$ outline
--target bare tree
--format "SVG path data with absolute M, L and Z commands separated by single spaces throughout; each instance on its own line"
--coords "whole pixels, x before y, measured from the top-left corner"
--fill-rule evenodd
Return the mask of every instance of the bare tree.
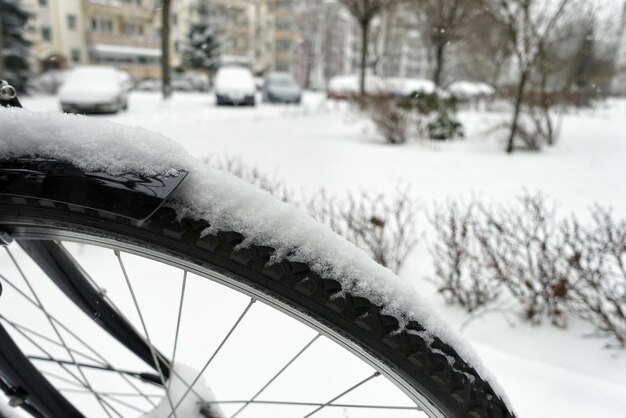
M 323 45 L 326 36 L 327 28 L 327 10 L 330 6 L 325 2 L 298 1 L 296 11 L 297 27 L 302 41 L 301 45 L 305 75 L 304 84 L 304 88 L 309 88 L 311 84 L 312 73 L 316 65 L 322 61 Z
M 459 42 L 460 47 L 457 56 L 458 64 L 456 69 L 457 75 L 462 74 L 462 78 L 489 84 L 497 93 L 501 90 L 504 71 L 513 53 L 510 43 L 507 38 L 506 26 L 494 18 L 492 14 L 480 7 L 469 19 L 467 32 Z
M 360 69 L 359 92 L 362 97 L 365 93 L 365 81 L 368 56 L 368 50 L 370 35 L 371 24 L 374 19 L 382 13 L 382 11 L 400 1 L 401 0 L 339 0 L 348 10 L 357 22 L 361 31 L 361 46 Z
M 423 37 L 427 40 L 431 47 L 434 60 L 433 81 L 437 86 L 441 86 L 443 81 L 443 73 L 445 65 L 446 51 L 450 46 L 461 38 L 467 28 L 467 24 L 470 17 L 477 9 L 477 2 L 473 0 L 413 0 L 422 21 L 422 29 Z
M 162 0 L 161 18 L 162 22 L 161 27 L 161 58 L 162 80 L 162 94 L 164 99 L 168 99 L 171 95 L 172 91 L 171 80 L 170 51 L 170 29 L 171 7 L 171 0 Z
M 514 149 L 514 143 L 519 127 L 519 119 L 527 84 L 551 34 L 571 4 L 573 4 L 573 0 L 557 0 L 553 2 L 547 2 L 543 0 L 481 0 L 484 6 L 493 13 L 494 17 L 506 27 L 507 37 L 511 45 L 517 65 L 517 77 L 514 104 L 514 111 L 506 151 L 511 154 Z

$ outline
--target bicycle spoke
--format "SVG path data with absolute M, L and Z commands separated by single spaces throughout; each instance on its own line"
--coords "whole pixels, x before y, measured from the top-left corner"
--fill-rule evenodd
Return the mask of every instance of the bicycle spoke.
M 41 372 L 42 374 L 59 380 L 64 382 L 78 387 L 83 388 L 84 386 L 74 381 L 61 376 L 51 372 L 42 370 Z
M 102 355 L 83 339 L 68 328 L 59 320 L 51 314 L 51 317 L 56 324 L 62 329 L 74 338 L 90 351 L 104 363 L 109 366 L 111 365 Z M 37 308 L 41 309 L 35 301 L 4 276 L 0 273 L 0 278 L 3 280 L 31 304 Z M 124 373 L 119 375 L 138 393 L 143 394 L 143 393 Z M 181 380 L 181 381 L 186 387 L 190 387 L 186 380 L 179 375 L 175 370 L 171 370 L 171 373 Z M 146 400 L 154 407 L 158 406 L 152 399 L 145 397 Z M 192 388 L 192 393 L 196 395 L 201 400 L 201 396 Z M 163 361 L 167 360 L 157 352 L 157 356 Z
M 78 363 L 71 361 L 64 360 L 60 360 L 55 358 L 35 356 L 27 356 L 29 359 L 34 360 L 42 361 L 53 362 L 60 364 L 73 365 L 81 368 L 85 368 L 98 370 L 103 371 L 109 371 L 121 373 L 127 375 L 132 376 L 145 382 L 154 384 L 154 378 L 148 373 L 135 372 L 133 371 L 119 369 L 115 369 L 111 367 L 105 367 L 97 365 L 82 363 Z
M 35 291 L 33 287 L 15 258 L 9 248 L 5 246 L 5 249 L 18 271 L 30 290 L 38 305 L 46 317 L 58 338 L 64 347 L 71 359 L 76 362 L 74 357 L 57 327 Z M 81 368 L 76 368 L 83 379 L 86 386 L 91 390 L 93 389 L 87 378 Z M 112 418 L 110 414 L 106 409 L 102 400 L 95 392 L 94 395 L 107 415 Z
M 103 294 L 102 290 L 81 265 L 76 260 L 72 255 L 70 251 L 65 248 L 61 242 L 60 246 L 64 248 L 66 252 L 66 256 L 69 257 L 84 275 L 91 284 Z M 131 322 L 108 296 L 104 293 L 103 298 L 116 310 L 119 315 L 129 323 Z M 175 370 L 171 368 L 170 373 L 177 377 L 186 388 L 190 388 L 191 387 L 183 377 Z M 160 352 L 156 351 L 155 354 L 157 355 L 158 359 L 164 362 L 169 362 Z M 191 391 L 200 401 L 202 398 L 193 387 Z M 186 279 L 187 271 L 184 270 L 184 282 Z M 149 346 L 150 344 L 142 337 L 143 341 Z M 155 406 L 157 406 L 150 399 L 149 401 Z M 209 274 L 210 277 L 216 277 L 215 275 Z M 173 365 L 174 361 L 174 357 L 171 362 Z M 180 308 L 182 312 L 182 305 Z M 127 382 L 132 385 L 130 381 Z
M 260 394 L 272 383 L 308 349 L 322 334 L 318 334 L 308 342 L 296 355 L 291 358 L 289 362 L 274 375 L 257 393 L 238 410 L 230 418 L 235 418 L 239 414 L 251 403 L 253 403 Z
M 100 397 L 106 398 L 121 405 L 138 412 L 144 414 L 150 411 L 149 410 L 145 410 L 138 407 L 127 402 L 117 399 L 118 396 L 124 396 L 127 394 L 123 394 L 104 392 L 97 392 Z M 68 393 L 85 394 L 89 393 L 89 391 L 69 388 L 58 388 L 59 391 Z
M 1 315 L 0 316 L 3 319 L 34 345 L 42 351 L 45 352 L 41 347 L 30 338 L 25 335 L 24 331 L 28 330 L 31 333 L 55 345 L 62 347 L 62 344 L 16 323 Z M 106 360 L 106 359 L 82 339 L 61 323 L 57 318 L 50 314 L 51 319 L 62 329 L 67 332 L 89 350 L 97 357 L 99 357 L 102 364 L 112 367 Z M 122 378 L 126 382 L 154 408 L 157 404 L 151 399 L 124 374 L 117 372 Z M 0 277 L 24 298 L 30 303 L 41 310 L 39 305 L 8 279 L 1 274 Z M 65 367 L 62 367 L 65 371 L 80 382 L 78 378 Z M 88 358 L 92 357 L 73 349 L 71 350 Z M 93 360 L 97 362 L 94 358 Z
M 133 393 L 111 392 L 103 392 L 101 391 L 98 393 L 109 396 L 122 397 L 128 397 L 132 398 L 141 397 L 141 395 Z M 83 393 L 87 393 L 88 391 L 84 389 L 63 388 L 65 389 L 62 389 L 68 392 Z M 155 395 L 150 395 L 148 396 L 154 397 L 161 398 L 161 395 L 159 395 L 153 394 Z
M 151 342 L 149 334 L 134 291 L 119 251 L 114 251 L 115 254 L 118 260 L 134 304 L 138 314 L 152 356 L 160 378 L 164 388 L 166 389 L 165 393 L 175 418 L 177 418 L 175 410 L 176 410 L 169 391 L 167 388 L 165 379 L 157 357 L 156 352 Z
M 335 403 L 327 404 L 311 402 L 283 401 L 257 400 L 252 401 L 240 400 L 227 400 L 225 401 L 208 401 L 207 404 L 237 404 L 241 403 L 248 404 L 271 405 L 294 406 L 320 406 L 344 408 L 367 409 L 401 410 L 408 410 L 421 411 L 417 406 L 405 406 L 383 405 L 352 404 L 343 404 Z
M 102 355 L 83 339 L 67 327 L 59 320 L 55 316 L 51 315 L 52 320 L 62 329 L 75 339 L 102 361 L 105 365 L 112 366 L 103 355 Z M 41 309 L 35 301 L 27 295 L 7 278 L 0 273 L 0 279 L 4 280 L 9 286 L 36 308 Z M 154 401 L 146 396 L 141 389 L 134 384 L 126 375 L 119 373 L 120 377 L 139 394 L 143 394 L 146 401 L 150 403 L 154 407 L 158 406 Z M 58 342 L 55 343 L 60 345 Z
M 74 378 L 75 382 L 73 382 L 68 379 L 60 378 L 67 382 L 72 382 L 72 384 L 82 387 L 87 389 L 87 392 L 94 394 L 94 390 L 90 387 L 82 380 L 77 376 L 64 364 L 60 362 L 53 360 L 56 363 L 67 373 Z M 12 325 L 15 330 L 32 344 L 43 353 L 50 358 L 52 358 L 52 355 L 35 341 L 22 331 Z M 105 403 L 106 404 L 119 415 L 119 413 L 106 402 L 98 397 L 101 401 L 99 403 L 101 407 L 110 418 L 111 415 L 105 407 Z M 44 374 L 50 374 L 52 373 L 46 372 L 41 372 Z M 80 367 L 76 368 L 80 371 Z
M 326 407 L 330 406 L 333 402 L 342 397 L 346 395 L 359 387 L 373 379 L 379 376 L 380 374 L 379 372 L 375 372 L 375 373 L 356 384 L 327 402 L 321 405 L 317 408 L 302 418 L 307 418 L 315 414 Z
M 178 408 L 183 401 L 190 392 L 192 387 L 194 386 L 225 344 L 241 322 L 252 306 L 256 301 L 257 299 L 251 298 L 248 304 L 224 338 L 205 364 L 204 366 L 176 404 L 175 409 Z M 171 414 L 167 416 L 170 418 Z
M 187 280 L 187 276 L 188 272 L 184 270 L 179 306 L 177 318 L 177 322 L 175 334 L 174 344 L 171 362 L 174 366 L 176 357 L 178 344 L 179 334 L 182 315 Z
M 59 347 L 63 347 L 60 343 L 27 327 L 10 320 L 1 314 L 0 315 L 0 319 L 11 325 L 12 327 L 21 329 L 21 330 Z M 93 357 L 83 352 L 73 348 L 70 348 L 72 352 L 73 352 L 89 360 L 100 364 L 106 367 L 106 364 L 100 360 Z

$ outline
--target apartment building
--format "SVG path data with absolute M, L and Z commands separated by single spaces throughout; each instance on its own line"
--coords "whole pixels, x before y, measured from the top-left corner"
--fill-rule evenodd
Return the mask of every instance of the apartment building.
M 103 64 L 116 66 L 138 77 L 155 76 L 159 74 L 160 50 L 160 15 L 153 0 L 28 0 L 27 5 L 34 16 L 31 21 L 33 48 L 33 68 L 36 72 L 51 69 L 58 69 L 87 64 Z
M 428 49 L 419 29 L 420 22 L 417 13 L 400 6 L 383 14 L 377 23 L 377 39 L 373 40 L 374 44 L 374 69 L 377 74 L 384 77 L 421 78 L 429 78 L 432 72 L 428 53 Z
M 126 71 L 135 76 L 140 77 L 157 76 L 160 72 L 159 64 L 161 55 L 160 42 L 160 9 L 155 8 L 155 3 L 151 0 L 83 0 L 85 22 L 88 26 L 86 33 L 86 41 L 89 48 L 91 63 L 111 65 Z
M 35 72 L 63 68 L 78 64 L 85 64 L 89 62 L 89 51 L 87 47 L 86 34 L 88 28 L 84 19 L 83 6 L 83 0 L 26 0 L 25 5 L 32 14 L 30 25 L 29 39 L 32 43 L 31 66 Z
M 258 0 L 249 2 L 252 29 L 253 67 L 254 71 L 260 74 L 275 71 L 291 72 L 298 77 L 301 72 L 300 63 L 302 38 L 297 25 L 298 14 L 297 9 L 297 2 L 289 0 Z

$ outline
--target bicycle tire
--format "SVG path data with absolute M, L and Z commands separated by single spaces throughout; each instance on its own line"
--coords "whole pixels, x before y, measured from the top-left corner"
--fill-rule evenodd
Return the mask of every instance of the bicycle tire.
M 346 292 L 338 281 L 317 274 L 305 263 L 286 260 L 271 262 L 273 248 L 255 245 L 240 247 L 246 236 L 237 231 L 223 231 L 207 235 L 202 234 L 210 225 L 206 221 L 179 216 L 173 207 L 163 206 L 146 221 L 140 223 L 102 211 L 81 208 L 71 204 L 45 199 L 25 198 L 20 196 L 0 195 L 0 229 L 16 237 L 38 235 L 50 237 L 63 237 L 101 243 L 112 242 L 183 262 L 200 273 L 206 270 L 215 271 L 231 280 L 226 284 L 238 286 L 240 291 L 264 296 L 276 306 L 294 309 L 302 315 L 300 319 L 337 340 L 356 354 L 367 360 L 398 385 L 432 415 L 450 418 L 513 418 L 514 414 L 490 384 L 448 344 L 436 336 L 431 341 L 421 333 L 425 328 L 415 320 L 401 328 L 396 317 L 384 314 L 382 307 L 371 302 L 366 298 Z

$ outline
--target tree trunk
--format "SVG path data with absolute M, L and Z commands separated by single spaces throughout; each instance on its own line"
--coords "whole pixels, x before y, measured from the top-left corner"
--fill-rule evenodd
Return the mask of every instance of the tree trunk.
M 161 42 L 161 47 L 162 51 L 161 56 L 162 78 L 162 94 L 164 99 L 168 99 L 171 95 L 172 91 L 170 69 L 170 4 L 171 6 L 170 0 L 162 0 L 162 19 Z
M 514 140 L 517 133 L 518 127 L 518 122 L 522 104 L 525 87 L 528 76 L 528 70 L 524 70 L 522 73 L 520 78 L 516 95 L 515 104 L 514 114 L 507 148 L 506 153 L 512 153 L 514 149 Z
M 4 58 L 2 52 L 4 49 L 4 32 L 2 18 L 3 14 L 2 7 L 2 1 L 0 0 L 0 79 L 1 81 L 4 77 L 5 69 L 5 63 Z
M 441 87 L 442 75 L 443 71 L 444 61 L 445 44 L 440 44 L 436 46 L 435 61 L 435 66 L 434 70 L 433 81 L 436 87 Z
M 362 37 L 361 40 L 361 55 L 359 88 L 359 92 L 360 96 L 364 96 L 366 92 L 365 85 L 366 87 L 366 70 L 368 54 L 369 28 L 370 21 L 362 21 L 361 24 Z

